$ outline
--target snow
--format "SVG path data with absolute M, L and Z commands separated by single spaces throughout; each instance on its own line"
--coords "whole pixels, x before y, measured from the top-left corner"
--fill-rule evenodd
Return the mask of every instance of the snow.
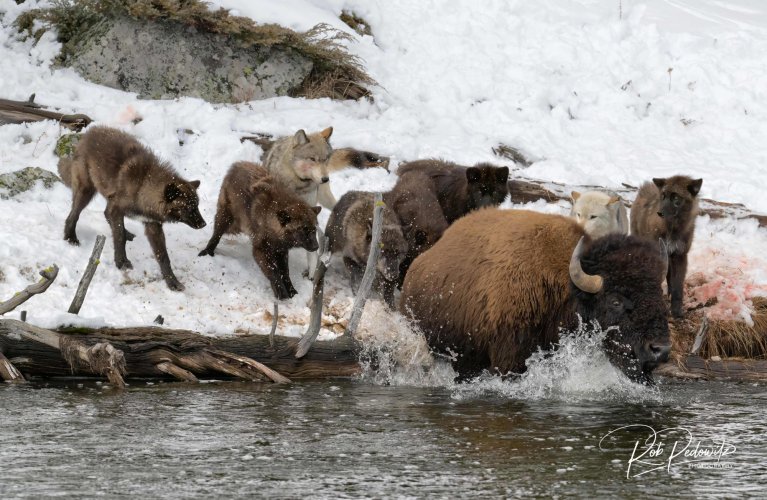
M 166 225 L 169 253 L 176 274 L 187 289 L 181 294 L 166 288 L 139 223 L 128 220 L 127 227 L 139 236 L 127 248 L 135 269 L 123 273 L 115 268 L 109 228 L 102 214 L 106 203 L 98 196 L 84 212 L 77 228 L 83 247 L 71 247 L 62 240 L 63 224 L 70 205 L 70 191 L 62 185 L 48 191 L 40 187 L 13 200 L 0 200 L 0 298 L 6 298 L 37 279 L 37 271 L 55 262 L 62 268 L 55 285 L 26 304 L 30 321 L 44 325 L 80 321 L 87 324 L 146 325 L 162 314 L 166 326 L 219 334 L 268 332 L 272 298 L 269 284 L 254 264 L 245 236 L 224 238 L 215 258 L 196 257 L 209 238 L 221 179 L 233 161 L 258 159 L 261 149 L 238 138 L 256 131 L 285 136 L 300 128 L 315 132 L 332 124 L 334 147 L 352 146 L 392 156 L 392 166 L 403 160 L 437 156 L 468 164 L 483 161 L 501 163 L 490 150 L 501 141 L 540 161 L 512 174 L 571 184 L 638 185 L 649 178 L 684 173 L 704 177 L 702 197 L 743 204 L 755 211 L 766 212 L 767 60 L 767 4 L 754 0 L 672 0 L 622 1 L 622 20 L 618 15 L 618 1 L 570 0 L 550 2 L 450 0 L 369 2 L 361 0 L 214 0 L 210 8 L 223 7 L 261 22 L 276 22 L 301 30 L 323 21 L 353 34 L 337 17 L 344 8 L 358 13 L 371 24 L 374 36 L 355 37 L 348 50 L 360 57 L 379 86 L 373 89 L 374 103 L 277 98 L 236 105 L 215 105 L 191 98 L 161 101 L 138 100 L 135 95 L 88 83 L 70 69 L 54 69 L 53 60 L 60 47 L 50 32 L 38 42 L 20 40 L 9 25 L 22 12 L 48 2 L 0 0 L 0 97 L 21 100 L 35 92 L 40 103 L 90 115 L 97 123 L 119 127 L 139 137 L 189 179 L 200 179 L 201 212 L 210 225 L 199 232 L 182 225 Z M 747 221 L 712 221 L 699 219 L 688 275 L 703 274 L 705 282 L 730 279 L 725 291 L 707 291 L 728 298 L 728 314 L 742 317 L 751 295 L 764 293 L 767 281 L 763 258 L 767 253 L 766 232 Z M 0 174 L 33 165 L 56 171 L 55 142 L 64 131 L 54 121 L 33 124 L 0 126 Z M 300 277 L 303 258 L 291 256 L 291 273 L 299 295 L 281 305 L 280 333 L 300 335 L 308 318 L 310 283 Z M 61 313 L 69 306 L 97 233 L 109 238 L 79 320 Z M 379 169 L 333 173 L 330 184 L 337 198 L 349 189 L 387 190 L 397 177 Z M 338 322 L 350 308 L 349 290 L 337 259 L 329 275 L 330 322 Z M 383 312 L 377 302 L 363 318 L 363 327 L 391 335 L 408 329 L 399 317 Z M 569 207 L 538 202 L 528 208 L 566 214 Z M 422 346 L 409 340 L 404 355 L 420 359 Z

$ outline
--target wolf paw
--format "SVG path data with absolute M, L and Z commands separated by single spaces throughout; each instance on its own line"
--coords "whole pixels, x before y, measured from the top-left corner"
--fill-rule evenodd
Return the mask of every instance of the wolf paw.
M 209 256 L 213 257 L 215 252 L 214 249 L 210 249 L 206 247 L 206 248 L 199 252 L 198 256 L 202 257 L 203 256 Z
M 166 283 L 169 289 L 173 291 L 180 292 L 184 291 L 185 288 L 183 284 L 182 284 L 174 277 L 172 278 L 165 278 Z
M 74 246 L 80 246 L 80 242 L 78 238 L 76 236 L 72 236 L 68 237 L 65 236 L 65 241 Z
M 129 231 L 125 230 L 125 237 L 126 241 L 133 241 L 135 237 L 135 234 L 134 234 Z
M 117 268 L 121 270 L 126 270 L 133 269 L 133 265 L 132 265 L 131 261 L 126 258 L 127 259 L 118 260 L 117 259 L 115 263 Z

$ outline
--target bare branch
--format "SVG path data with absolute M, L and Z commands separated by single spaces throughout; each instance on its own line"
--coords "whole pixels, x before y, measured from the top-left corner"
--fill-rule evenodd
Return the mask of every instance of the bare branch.
M 106 239 L 104 235 L 98 235 L 95 242 L 94 247 L 87 266 L 81 279 L 75 296 L 68 310 L 69 314 L 78 314 L 84 301 L 88 288 L 100 262 L 100 258 Z
M 383 223 L 382 211 L 385 205 L 382 200 L 382 193 L 375 193 L 371 244 L 364 274 L 357 293 L 350 318 L 344 335 L 352 336 L 355 334 L 364 309 L 365 303 L 372 287 L 376 274 L 376 270 L 377 262 L 381 252 L 380 241 Z
M 18 293 L 13 297 L 7 301 L 0 303 L 0 315 L 4 314 L 11 311 L 37 294 L 44 293 L 56 278 L 59 270 L 55 264 L 39 272 L 42 278 L 38 283 L 29 286 L 24 290 Z
M 703 319 L 696 337 L 692 348 L 689 354 L 697 355 L 702 346 L 708 332 L 709 324 L 707 317 L 704 315 Z
M 23 376 L 9 360 L 0 351 L 0 379 L 1 379 L 7 382 L 24 382 L 25 380 Z
M 320 245 L 318 252 L 318 257 L 313 279 L 313 287 L 310 320 L 307 330 L 300 340 L 296 348 L 295 358 L 299 358 L 305 356 L 318 336 L 321 326 L 324 290 L 324 279 L 330 254 L 329 249 L 329 240 L 324 234 L 321 229 L 317 228 Z
M 275 299 L 273 306 L 272 324 L 269 336 L 270 347 L 274 348 L 274 341 L 277 327 L 278 323 L 278 317 L 279 311 L 278 307 L 278 303 Z
M 187 370 L 178 366 L 170 361 L 166 361 L 156 365 L 156 367 L 159 371 L 170 375 L 174 377 L 179 380 L 187 382 L 195 383 L 200 382 L 194 374 Z

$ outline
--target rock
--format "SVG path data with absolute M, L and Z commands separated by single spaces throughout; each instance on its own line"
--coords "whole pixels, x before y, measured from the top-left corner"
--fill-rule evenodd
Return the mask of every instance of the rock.
M 56 156 L 60 158 L 71 158 L 74 153 L 74 149 L 79 141 L 82 134 L 79 133 L 63 134 L 58 140 L 54 149 Z
M 35 186 L 38 181 L 41 181 L 46 189 L 52 188 L 54 184 L 61 181 L 58 176 L 51 172 L 37 167 L 28 167 L 21 170 L 0 175 L 0 199 L 9 199 L 23 192 L 29 191 Z
M 64 63 L 92 82 L 127 91 L 135 92 L 142 98 L 165 99 L 187 96 L 202 98 L 210 102 L 239 102 L 288 95 L 300 87 L 313 68 L 311 60 L 293 49 L 284 47 L 241 46 L 234 37 L 204 32 L 177 22 L 158 20 L 151 22 L 135 20 L 125 15 L 112 18 L 107 17 L 78 36 Z

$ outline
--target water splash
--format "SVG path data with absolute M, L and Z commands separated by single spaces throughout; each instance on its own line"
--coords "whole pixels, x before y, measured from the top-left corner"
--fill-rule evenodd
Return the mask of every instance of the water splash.
M 456 385 L 452 396 L 457 399 L 468 399 L 489 394 L 503 397 L 526 400 L 538 400 L 549 399 L 569 401 L 659 401 L 662 396 L 657 387 L 647 386 L 633 382 L 609 361 L 601 346 L 607 332 L 595 324 L 581 324 L 572 331 L 561 331 L 557 346 L 550 350 L 537 350 L 526 362 L 526 371 L 518 376 L 504 378 L 496 375 L 484 374 L 464 384 Z
M 539 350 L 533 353 L 526 362 L 526 371 L 522 374 L 504 377 L 487 373 L 463 383 L 455 383 L 456 373 L 447 361 L 433 357 L 422 333 L 413 328 L 403 316 L 389 312 L 382 307 L 373 306 L 366 310 L 358 337 L 364 347 L 361 356 L 363 368 L 362 379 L 380 385 L 428 387 L 444 387 L 452 390 L 452 397 L 459 400 L 490 396 L 524 400 L 605 401 L 660 401 L 662 395 L 657 388 L 634 383 L 609 361 L 601 346 L 606 333 L 597 323 L 587 324 L 581 323 L 571 331 L 560 331 L 559 344 L 550 350 Z

